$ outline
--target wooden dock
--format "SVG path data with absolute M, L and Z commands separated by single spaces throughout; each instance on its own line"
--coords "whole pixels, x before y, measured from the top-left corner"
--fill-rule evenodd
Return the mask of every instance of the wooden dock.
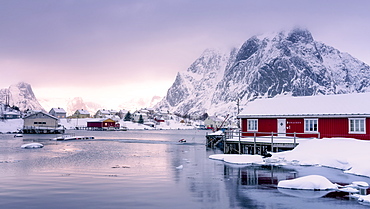
M 309 139 L 303 138 L 295 137 L 300 134 L 295 132 L 293 136 L 280 136 L 283 134 L 277 133 L 269 133 L 255 132 L 250 136 L 243 136 L 244 133 L 232 131 L 226 131 L 221 134 L 209 134 L 206 136 L 207 142 L 207 147 L 212 148 L 218 147 L 222 149 L 225 154 L 254 154 L 265 155 L 269 152 L 277 152 L 295 149 L 294 148 L 298 145 L 300 141 Z
M 61 136 L 54 138 L 53 138 L 50 140 L 56 141 L 60 141 L 75 140 L 85 140 L 94 139 L 94 136 L 77 136 L 73 133 L 74 134 L 65 134 Z

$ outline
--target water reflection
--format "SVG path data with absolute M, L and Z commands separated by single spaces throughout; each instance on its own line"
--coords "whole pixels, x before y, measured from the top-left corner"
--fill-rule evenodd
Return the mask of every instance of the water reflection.
M 289 195 L 294 197 L 307 198 L 321 198 L 334 191 L 327 190 L 323 191 L 303 190 L 295 190 L 282 188 L 278 188 L 278 191 L 284 194 Z
M 284 180 L 296 178 L 297 171 L 293 169 L 286 168 L 274 166 L 250 166 L 244 167 L 229 165 L 225 164 L 224 171 L 225 178 L 230 179 L 237 179 L 239 185 L 265 185 L 276 186 L 280 180 Z

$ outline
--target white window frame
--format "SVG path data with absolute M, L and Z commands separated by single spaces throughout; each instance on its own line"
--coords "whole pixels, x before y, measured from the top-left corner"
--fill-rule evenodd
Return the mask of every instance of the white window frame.
M 366 118 L 348 118 L 348 126 L 349 134 L 366 134 Z
M 307 133 L 318 133 L 319 131 L 319 129 L 318 118 L 308 118 L 304 119 L 304 132 Z
M 257 132 L 258 130 L 258 119 L 247 119 L 247 131 Z

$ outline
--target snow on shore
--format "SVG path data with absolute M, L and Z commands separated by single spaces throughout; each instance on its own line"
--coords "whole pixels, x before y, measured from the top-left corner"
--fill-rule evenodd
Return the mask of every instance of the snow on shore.
M 265 164 L 275 164 L 282 165 L 286 164 L 303 165 L 316 165 L 329 167 L 343 170 L 346 173 L 370 177 L 370 165 L 367 163 L 370 162 L 370 155 L 368 155 L 370 148 L 370 141 L 347 138 L 326 138 L 322 139 L 314 139 L 302 141 L 294 150 L 277 153 L 272 153 L 272 157 L 263 159 Z M 256 161 L 252 155 L 231 155 L 228 154 L 224 155 L 212 155 L 208 158 L 213 159 L 224 160 L 225 162 L 239 164 L 261 164 L 260 162 Z
M 162 129 L 166 130 L 169 129 L 193 129 L 196 127 L 192 126 L 188 126 L 183 123 L 178 122 L 174 120 L 169 120 L 164 123 L 160 123 L 160 124 L 155 126 L 155 128 L 145 125 L 128 121 L 119 120 L 118 122 L 120 123 L 121 127 L 125 127 L 129 130 L 133 130 L 156 129 Z M 7 119 L 9 120 L 0 121 L 0 133 L 6 133 L 10 132 L 13 133 L 18 132 L 18 131 L 23 129 L 23 119 Z M 67 129 L 74 129 L 77 127 L 86 127 L 87 125 L 87 121 L 92 120 L 94 119 L 92 118 L 80 118 L 78 119 L 60 119 L 60 124 L 64 126 Z
M 17 132 L 23 129 L 23 119 L 10 119 L 8 120 L 0 121 L 0 133 Z
M 165 122 L 155 126 L 154 128 L 147 125 L 132 122 L 128 121 L 118 120 L 118 124 L 119 122 L 121 127 L 125 127 L 129 130 L 133 130 L 156 129 L 194 129 L 194 126 L 187 126 L 183 123 L 178 122 L 174 120 L 169 120 Z M 77 119 L 60 119 L 60 123 L 67 129 L 75 129 L 75 127 L 86 127 L 87 125 L 87 121 L 92 120 L 94 120 L 94 118 L 81 118 Z
M 211 159 L 218 160 L 222 160 L 225 162 L 235 164 L 259 164 L 263 163 L 263 159 L 262 156 L 258 155 L 248 155 L 230 154 L 216 154 L 214 155 L 210 155 L 209 158 Z
M 370 156 L 367 154 L 370 149 L 370 141 L 346 138 L 325 138 L 323 139 L 314 139 L 301 142 L 294 150 L 278 153 L 273 153 L 272 158 L 278 161 L 293 162 L 300 165 L 318 165 L 340 169 L 347 173 L 348 173 L 370 177 L 370 167 L 368 163 L 370 160 Z

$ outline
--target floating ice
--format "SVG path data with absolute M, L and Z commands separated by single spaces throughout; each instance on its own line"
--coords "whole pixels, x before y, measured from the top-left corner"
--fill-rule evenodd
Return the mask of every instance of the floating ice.
M 183 169 L 183 165 L 179 165 L 181 166 L 176 167 L 176 169 Z

